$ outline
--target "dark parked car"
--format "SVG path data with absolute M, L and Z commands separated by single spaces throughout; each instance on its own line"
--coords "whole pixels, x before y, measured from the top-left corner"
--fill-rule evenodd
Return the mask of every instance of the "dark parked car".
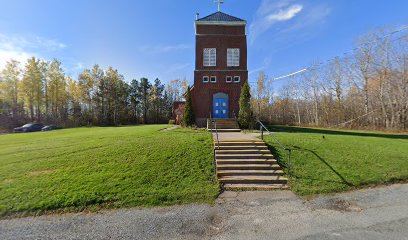
M 15 133 L 19 133 L 34 132 L 41 131 L 44 126 L 44 125 L 36 123 L 28 123 L 30 124 L 26 124 L 21 127 L 14 128 L 13 131 Z
M 40 130 L 43 131 L 50 131 L 59 129 L 61 128 L 55 125 L 47 125 L 49 126 L 45 126 Z

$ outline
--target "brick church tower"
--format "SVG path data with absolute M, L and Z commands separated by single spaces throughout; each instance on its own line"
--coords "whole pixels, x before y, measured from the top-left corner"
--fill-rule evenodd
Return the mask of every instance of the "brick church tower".
M 197 126 L 205 126 L 208 118 L 213 118 L 220 119 L 237 117 L 239 109 L 239 99 L 242 86 L 248 80 L 247 57 L 246 21 L 219 11 L 206 17 L 200 18 L 195 21 L 196 41 L 196 56 L 194 76 L 194 85 L 192 89 L 193 109 L 196 119 Z

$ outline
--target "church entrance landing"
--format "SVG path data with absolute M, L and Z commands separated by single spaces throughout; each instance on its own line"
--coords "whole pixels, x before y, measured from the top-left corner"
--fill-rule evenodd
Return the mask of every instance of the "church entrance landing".
M 219 119 L 222 118 L 227 118 L 229 117 L 228 100 L 228 95 L 224 93 L 217 93 L 213 95 L 213 118 Z

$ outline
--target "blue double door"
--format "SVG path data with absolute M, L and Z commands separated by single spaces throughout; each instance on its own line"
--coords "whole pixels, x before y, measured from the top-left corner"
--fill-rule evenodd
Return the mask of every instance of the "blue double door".
M 218 93 L 213 96 L 213 118 L 228 118 L 228 95 L 223 93 Z

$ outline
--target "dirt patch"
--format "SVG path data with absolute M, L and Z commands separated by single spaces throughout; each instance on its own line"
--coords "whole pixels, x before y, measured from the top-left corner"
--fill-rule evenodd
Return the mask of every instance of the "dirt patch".
M 1 182 L 4 184 L 10 184 L 14 182 L 14 179 L 5 179 Z
M 352 212 L 361 211 L 362 209 L 355 204 L 352 203 L 343 199 L 332 199 L 328 201 L 328 208 L 333 210 L 347 212 Z
M 161 130 L 159 131 L 161 132 L 165 132 L 173 130 L 180 128 L 180 126 L 178 125 L 174 125 L 176 126 L 172 126 L 172 127 Z

